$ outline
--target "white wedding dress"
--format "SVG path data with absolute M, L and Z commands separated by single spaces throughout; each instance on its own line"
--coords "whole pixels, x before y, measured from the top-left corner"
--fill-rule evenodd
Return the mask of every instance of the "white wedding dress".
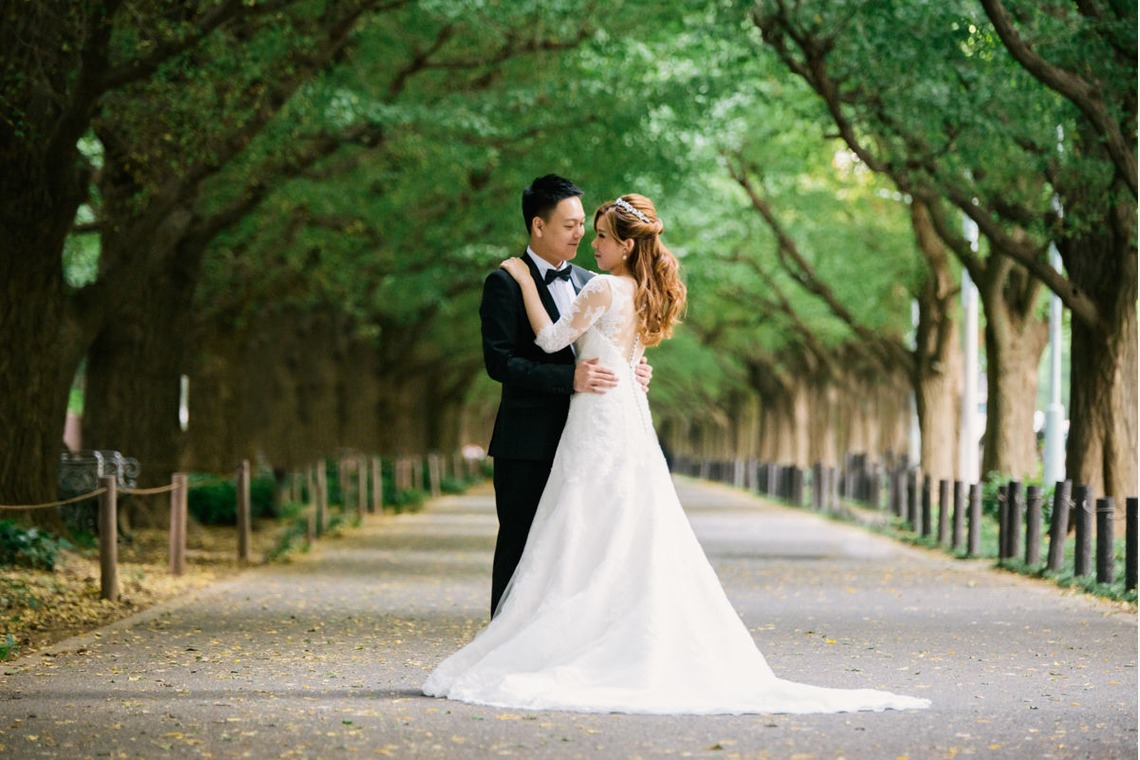
M 438 665 L 423 686 L 424 694 L 497 707 L 602 712 L 677 714 L 808 713 L 928 707 L 930 701 L 867 689 L 845 690 L 793 683 L 776 677 L 725 595 L 682 510 L 650 418 L 647 397 L 634 380 L 633 368 L 643 353 L 636 335 L 631 281 L 602 274 L 588 281 L 569 314 L 541 332 L 536 343 L 549 352 L 574 342 L 579 361 L 596 357 L 619 374 L 618 386 L 603 394 L 575 393 L 549 478 L 518 567 L 491 622 L 467 645 Z

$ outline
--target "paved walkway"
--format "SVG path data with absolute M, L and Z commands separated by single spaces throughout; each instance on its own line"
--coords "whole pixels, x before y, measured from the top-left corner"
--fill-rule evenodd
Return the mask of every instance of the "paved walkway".
M 932 698 L 934 707 L 925 711 L 803 716 L 639 716 L 510 711 L 424 698 L 417 689 L 432 665 L 470 638 L 484 621 L 495 523 L 492 494 L 485 488 L 435 501 L 422 514 L 378 517 L 292 563 L 255 568 L 188 598 L 0 667 L 0 757 L 423 758 L 649 758 L 669 756 L 707 758 L 1137 758 L 1137 627 L 1135 614 L 1040 583 L 898 544 L 847 525 L 775 505 L 722 486 L 680 480 L 681 499 L 726 589 L 778 675 L 821 685 L 878 687 Z

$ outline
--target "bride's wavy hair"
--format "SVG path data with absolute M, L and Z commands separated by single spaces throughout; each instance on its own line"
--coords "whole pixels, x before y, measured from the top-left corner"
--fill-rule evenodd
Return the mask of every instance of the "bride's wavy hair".
M 594 222 L 595 230 L 600 219 L 606 215 L 610 229 L 619 241 L 633 241 L 634 245 L 625 262 L 627 268 L 635 281 L 634 305 L 640 320 L 639 336 L 644 346 L 655 346 L 670 337 L 684 310 L 686 301 L 686 288 L 679 275 L 679 261 L 659 239 L 665 228 L 651 200 L 644 196 L 630 193 L 603 204 L 595 211 Z

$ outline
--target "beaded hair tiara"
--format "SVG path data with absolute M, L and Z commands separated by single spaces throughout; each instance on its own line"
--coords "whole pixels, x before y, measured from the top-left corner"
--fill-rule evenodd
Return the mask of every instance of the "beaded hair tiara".
M 632 214 L 638 218 L 642 222 L 647 224 L 651 221 L 644 213 L 634 207 L 620 196 L 614 202 L 615 205 Z

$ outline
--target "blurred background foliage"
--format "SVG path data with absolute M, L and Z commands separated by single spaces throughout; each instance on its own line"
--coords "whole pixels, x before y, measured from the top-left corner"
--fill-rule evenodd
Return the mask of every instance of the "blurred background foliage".
M 245 455 L 288 469 L 346 447 L 399 454 L 485 443 L 498 392 L 482 370 L 477 308 L 485 273 L 526 245 L 518 194 L 533 177 L 554 171 L 584 187 L 587 212 L 618 193 L 639 192 L 654 198 L 689 287 L 690 306 L 675 339 L 652 352 L 654 409 L 670 447 L 695 455 L 756 455 L 780 428 L 764 426 L 764 374 L 849 389 L 918 376 L 904 363 L 870 359 L 869 342 L 913 343 L 912 305 L 932 278 L 912 228 L 912 197 L 922 193 L 960 230 L 959 196 L 974 198 L 1005 234 L 1044 254 L 1044 242 L 1059 233 L 1050 203 L 1060 187 L 1081 184 L 1105 206 L 1122 185 L 1104 151 L 1081 150 L 1082 112 L 1011 57 L 980 2 L 809 3 L 673 0 L 650 4 L 585 0 L 329 0 L 163 3 L 138 0 L 114 13 L 99 87 L 75 150 L 86 188 L 60 249 L 5 254 L 54 258 L 65 277 L 64 297 L 89 305 L 74 316 L 89 340 L 47 368 L 85 387 L 85 444 L 123 449 L 156 467 L 223 471 Z M 1135 67 L 1120 66 L 1112 45 L 1135 51 L 1135 14 L 1084 16 L 1064 3 L 1009 2 L 1020 26 L 1048 60 L 1106 84 L 1110 113 L 1135 137 Z M 4 78 L 21 140 L 34 133 L 36 78 L 7 59 Z M 879 451 L 905 449 L 907 426 L 882 422 Z M 180 429 L 172 400 L 182 376 L 189 377 L 189 426 Z M 50 19 L 59 38 L 72 39 L 91 19 L 61 15 Z M 1076 236 L 1099 220 L 1075 203 L 1065 235 Z M 1034 317 L 1042 320 L 1049 289 L 1025 289 Z M 775 219 L 760 215 L 742 179 L 766 202 Z M 61 53 L 52 65 L 80 76 L 73 59 Z M 22 491 L 6 470 L 0 497 Z M 140 346 L 148 346 L 148 377 L 139 379 Z M 963 264 L 951 255 L 947 269 L 957 283 Z M 586 239 L 576 262 L 594 268 Z M 1073 150 L 1057 152 L 1058 126 Z M 802 263 L 789 267 L 789 244 Z

